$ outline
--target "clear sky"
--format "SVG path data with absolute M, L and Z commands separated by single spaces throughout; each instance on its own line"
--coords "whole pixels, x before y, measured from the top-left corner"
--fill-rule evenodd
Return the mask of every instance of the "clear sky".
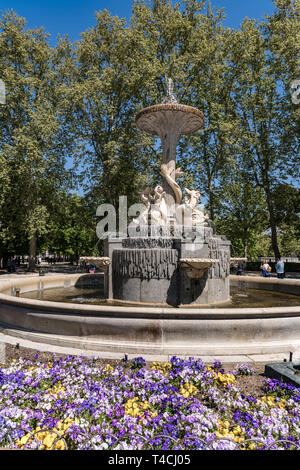
M 25 17 L 29 28 L 44 26 L 47 32 L 51 33 L 51 44 L 54 45 L 58 34 L 64 35 L 68 34 L 71 41 L 78 39 L 81 33 L 90 27 L 95 23 L 94 15 L 96 11 L 108 9 L 111 14 L 129 19 L 133 0 L 25 0 L 0 0 L 0 12 L 12 9 L 19 15 Z M 274 9 L 274 3 L 270 0 L 211 0 L 212 6 L 224 7 L 227 14 L 226 25 L 237 29 L 246 15 L 247 17 L 261 19 L 265 13 L 271 14 Z

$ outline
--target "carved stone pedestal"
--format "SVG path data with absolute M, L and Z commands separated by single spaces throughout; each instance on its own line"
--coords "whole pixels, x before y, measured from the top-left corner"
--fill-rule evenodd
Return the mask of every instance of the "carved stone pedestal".
M 153 238 L 149 237 L 133 238 L 111 238 L 106 240 L 105 247 L 105 255 L 111 259 L 108 275 L 109 284 L 108 289 L 108 295 L 110 299 L 130 302 L 168 304 L 174 306 L 196 304 L 211 304 L 229 301 L 230 247 L 230 242 L 224 238 L 213 235 L 211 227 L 201 227 L 201 230 L 194 239 L 181 237 Z

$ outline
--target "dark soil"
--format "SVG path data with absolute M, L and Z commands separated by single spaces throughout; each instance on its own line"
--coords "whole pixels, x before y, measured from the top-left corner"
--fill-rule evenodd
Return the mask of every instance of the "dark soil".
M 24 360 L 30 361 L 33 363 L 41 362 L 39 363 L 45 363 L 53 361 L 54 354 L 51 352 L 45 352 L 19 346 L 18 344 L 14 345 L 6 344 L 6 361 L 5 365 L 9 365 L 13 359 L 18 361 L 21 357 Z M 109 364 L 113 366 L 121 365 L 122 361 L 122 356 L 120 356 L 120 360 L 104 359 L 98 358 L 99 364 Z M 57 358 L 64 358 L 68 356 L 65 354 L 58 353 L 54 355 Z M 88 360 L 88 357 L 83 356 L 83 360 Z
M 266 379 L 266 376 L 264 375 L 265 365 L 262 363 L 251 364 L 251 368 L 254 370 L 255 374 L 251 376 L 241 376 L 237 377 L 238 385 L 240 392 L 246 395 L 250 395 L 261 396 L 265 395 L 262 388 L 264 380 Z M 237 364 L 223 364 L 223 368 L 227 371 L 233 371 L 236 365 Z

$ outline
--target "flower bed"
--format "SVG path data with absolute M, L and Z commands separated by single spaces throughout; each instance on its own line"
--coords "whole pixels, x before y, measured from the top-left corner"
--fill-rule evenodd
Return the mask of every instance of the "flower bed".
M 263 396 L 245 395 L 239 389 L 239 381 L 242 376 L 255 374 L 248 364 L 237 365 L 232 372 L 226 371 L 218 360 L 209 368 L 199 359 L 184 360 L 176 357 L 165 363 L 154 362 L 149 368 L 141 357 L 115 366 L 99 364 L 96 358 L 71 357 L 59 358 L 53 355 L 53 360 L 47 363 L 27 361 L 20 359 L 0 369 L 0 447 L 60 449 L 183 449 L 234 449 L 238 447 L 245 449 L 265 449 L 277 440 L 276 448 L 295 448 L 300 445 L 300 389 L 268 378 L 263 385 Z

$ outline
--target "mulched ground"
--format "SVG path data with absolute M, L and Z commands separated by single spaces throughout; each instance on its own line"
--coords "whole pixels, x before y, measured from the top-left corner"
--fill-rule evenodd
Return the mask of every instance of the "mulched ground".
M 53 354 L 54 353 L 37 351 L 36 350 L 13 345 L 6 344 L 6 359 L 5 366 L 9 365 L 13 359 L 18 360 L 20 359 L 32 361 L 33 363 L 40 362 L 45 363 L 53 361 Z M 239 390 L 246 395 L 264 396 L 264 393 L 262 389 L 263 381 L 265 380 L 264 371 L 264 364 L 254 364 L 250 364 L 255 373 L 253 376 L 242 376 L 237 378 Z M 97 358 L 99 365 L 108 364 L 115 366 L 122 364 L 122 356 L 120 356 L 120 360 L 106 359 Z M 236 364 L 234 363 L 223 363 L 223 367 L 227 373 L 227 371 L 232 371 Z M 67 355 L 56 353 L 57 358 L 64 357 Z M 151 363 L 147 363 L 147 367 L 151 367 Z M 83 358 L 83 360 L 88 360 L 88 358 Z

